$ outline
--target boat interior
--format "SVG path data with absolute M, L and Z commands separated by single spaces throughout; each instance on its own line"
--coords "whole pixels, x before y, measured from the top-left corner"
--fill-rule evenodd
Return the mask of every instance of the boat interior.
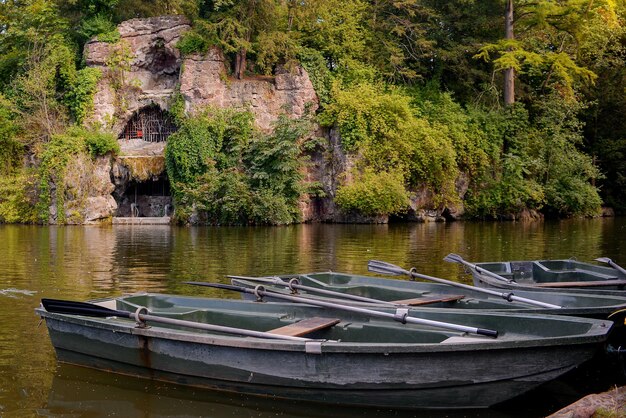
M 437 312 L 426 309 L 411 311 L 412 317 L 498 330 L 499 334 L 497 339 L 416 324 L 405 324 L 389 319 L 374 318 L 363 314 L 294 303 L 250 302 L 238 300 L 198 298 L 167 295 L 139 294 L 116 298 L 116 308 L 133 312 L 140 307 L 146 307 L 152 315 L 210 324 L 242 328 L 266 332 L 272 332 L 315 317 L 313 330 L 295 335 L 311 338 L 359 343 L 376 341 L 383 344 L 414 344 L 456 342 L 460 336 L 464 342 L 492 342 L 498 340 L 570 336 L 586 334 L 594 324 L 589 320 L 555 317 L 547 318 L 536 316 L 512 316 L 488 314 L 471 314 L 453 311 Z M 171 328 L 181 328 L 176 326 L 162 325 Z M 386 312 L 394 312 L 393 307 Z M 321 321 L 326 325 L 319 327 Z M 201 333 L 207 331 L 192 330 Z M 306 328 L 306 323 L 299 326 Z
M 333 272 L 303 274 L 296 277 L 302 285 L 335 291 L 343 293 L 398 303 L 408 300 L 407 305 L 437 308 L 483 309 L 517 309 L 529 306 L 522 304 L 509 302 L 499 297 L 488 297 L 483 294 L 473 295 L 471 291 L 434 283 L 387 279 L 388 284 L 373 284 L 372 277 Z M 557 292 L 536 294 L 536 292 L 528 294 L 518 291 L 517 295 L 545 302 L 568 307 L 614 306 L 618 308 L 626 305 L 626 299 L 614 296 L 586 295 L 582 297 Z M 522 262 L 529 266 L 531 262 Z
M 566 282 L 585 282 L 615 280 L 620 278 L 619 273 L 614 269 L 602 266 L 596 266 L 591 264 L 579 262 L 575 260 L 542 260 L 538 261 L 519 261 L 484 263 L 477 263 L 476 265 L 508 279 L 512 279 L 519 283 L 543 283 Z

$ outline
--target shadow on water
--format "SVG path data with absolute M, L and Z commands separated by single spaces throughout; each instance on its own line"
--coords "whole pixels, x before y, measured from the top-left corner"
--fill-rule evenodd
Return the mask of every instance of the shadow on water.
M 38 416 L 59 417 L 109 417 L 113 416 L 134 417 L 211 417 L 215 418 L 238 417 L 334 417 L 338 418 L 383 416 L 400 418 L 407 417 L 459 418 L 463 417 L 510 418 L 522 418 L 543 417 L 575 401 L 586 394 L 607 389 L 607 376 L 617 372 L 602 354 L 577 369 L 528 393 L 489 409 L 479 410 L 446 410 L 444 405 L 442 410 L 409 411 L 368 408 L 345 407 L 213 391 L 148 380 L 65 364 L 59 364 L 54 375 L 47 401 L 37 412 Z M 624 374 L 616 379 L 624 383 Z
M 413 417 L 418 416 L 458 418 L 463 417 L 528 417 L 533 415 L 526 407 L 523 414 L 516 414 L 512 408 L 488 410 L 463 410 L 455 411 L 445 410 L 411 411 L 348 407 L 248 396 L 232 393 L 218 392 L 181 386 L 103 372 L 70 365 L 60 365 L 54 377 L 46 405 L 37 411 L 40 416 L 61 417 L 67 416 L 100 417 L 120 416 L 129 417 L 211 417 L 215 418 L 236 417 L 333 417 L 337 418 L 363 416 Z

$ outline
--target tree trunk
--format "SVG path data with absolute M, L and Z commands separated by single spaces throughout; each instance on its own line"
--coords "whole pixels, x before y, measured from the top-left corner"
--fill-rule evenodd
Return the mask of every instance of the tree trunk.
M 245 48 L 241 48 L 236 54 L 235 65 L 235 75 L 237 79 L 242 79 L 245 74 L 247 54 L 247 50 Z
M 507 68 L 504 73 L 504 101 L 505 105 L 512 105 L 515 101 L 515 72 L 514 68 Z M 505 38 L 508 40 L 514 40 L 514 15 L 513 0 L 507 0 L 505 16 Z

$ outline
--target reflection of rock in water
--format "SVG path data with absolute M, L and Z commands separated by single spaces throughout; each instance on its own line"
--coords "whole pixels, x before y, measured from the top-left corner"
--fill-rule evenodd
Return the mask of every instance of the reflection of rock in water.
M 12 288 L 7 288 L 9 289 L 0 289 L 0 296 L 5 296 L 13 298 L 16 298 L 20 296 L 20 295 L 25 296 L 32 296 L 37 293 L 36 291 L 32 291 L 28 290 Z

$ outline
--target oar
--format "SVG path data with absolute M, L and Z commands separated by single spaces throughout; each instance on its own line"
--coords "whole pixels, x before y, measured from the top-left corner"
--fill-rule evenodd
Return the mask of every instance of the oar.
M 112 316 L 160 323 L 198 329 L 262 338 L 298 341 L 313 341 L 312 339 L 288 336 L 239 328 L 230 327 L 169 318 L 140 313 L 134 313 L 126 311 L 114 310 L 94 304 L 82 302 L 52 299 L 42 299 L 42 304 L 48 312 L 73 315 L 77 315 L 95 317 L 112 317 Z
M 599 257 L 601 258 L 596 258 L 595 261 L 606 263 L 623 274 L 626 275 L 626 269 L 620 266 L 608 257 Z
M 288 282 L 278 278 L 235 276 L 229 275 L 226 277 L 233 279 L 239 279 L 253 281 L 287 287 L 292 290 L 303 290 L 310 293 L 316 293 L 326 295 L 343 299 L 347 299 L 362 302 L 386 305 L 394 307 L 400 305 L 400 304 L 356 295 L 317 288 L 300 284 L 298 279 L 293 279 Z
M 473 327 L 450 323 L 419 318 L 412 317 L 408 316 L 409 310 L 405 308 L 400 308 L 396 309 L 396 314 L 347 305 L 334 302 L 328 302 L 299 296 L 287 295 L 280 293 L 267 290 L 260 285 L 254 289 L 250 289 L 238 286 L 215 283 L 197 282 L 185 282 L 186 284 L 216 288 L 263 296 L 286 300 L 293 302 L 300 303 L 359 313 L 375 317 L 388 318 L 404 323 L 410 323 L 441 328 L 462 332 L 470 333 L 488 336 L 494 338 L 498 336 L 498 331 Z
M 497 280 L 502 281 L 508 283 L 515 283 L 514 280 L 507 279 L 497 274 L 476 265 L 465 260 L 458 254 L 451 253 L 444 257 L 444 261 L 451 262 L 459 263 L 471 268 L 480 273 L 491 277 Z
M 409 271 L 395 265 L 381 261 L 373 260 L 368 261 L 368 270 L 377 273 L 392 275 L 407 275 L 411 277 L 415 277 L 457 287 L 487 294 L 500 297 L 510 302 L 519 302 L 531 305 L 545 308 L 556 309 L 563 308 L 560 306 L 551 304 L 531 299 L 516 296 L 511 293 L 504 293 L 493 290 L 481 288 L 430 276 L 418 273 L 414 271 Z

